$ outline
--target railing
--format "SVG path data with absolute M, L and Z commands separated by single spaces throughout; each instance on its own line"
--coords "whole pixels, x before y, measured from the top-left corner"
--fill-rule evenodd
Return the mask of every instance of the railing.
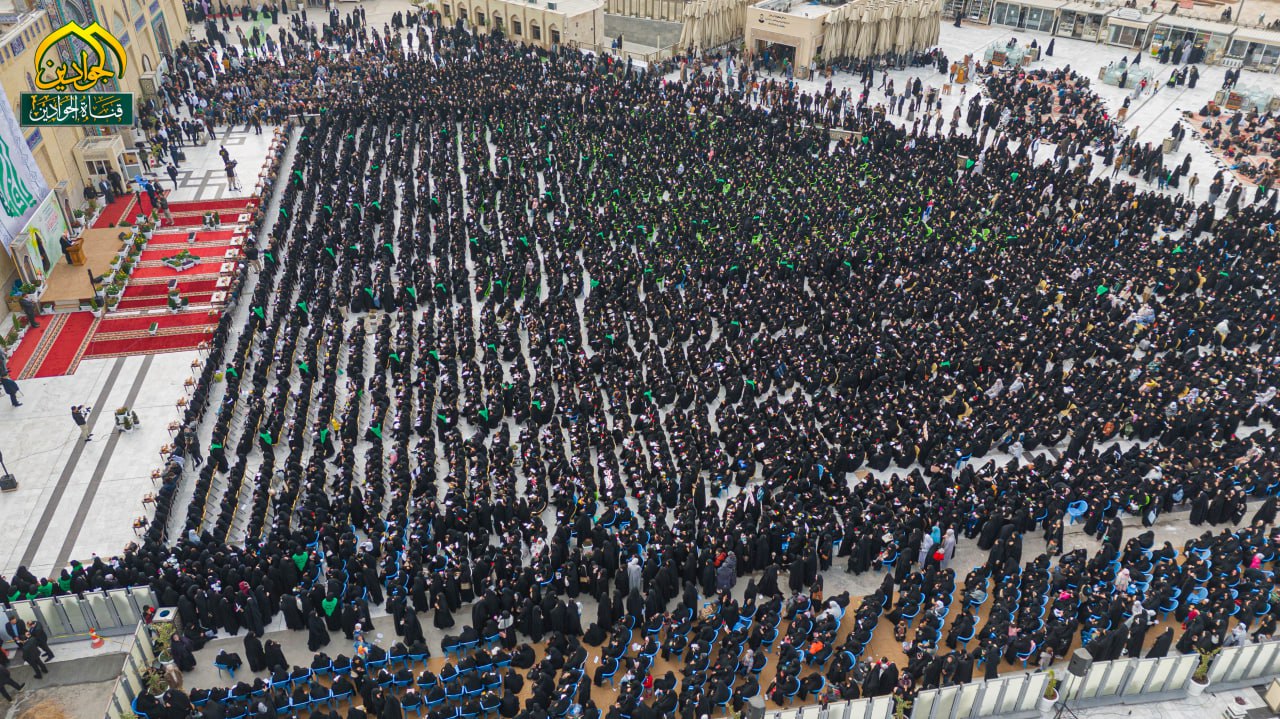
M 152 589 L 146 585 L 108 590 L 95 590 L 83 593 L 83 600 L 75 594 L 10 602 L 11 609 L 21 621 L 37 620 L 47 629 L 51 643 L 64 642 L 87 638 L 91 629 L 103 636 L 119 636 L 129 633 L 141 621 L 143 607 L 158 605 Z
M 629 59 L 645 63 L 650 66 L 662 61 L 670 59 L 676 56 L 680 51 L 679 44 L 657 49 L 649 52 L 641 52 L 632 50 L 613 48 L 607 45 L 598 45 L 591 43 L 572 43 L 571 46 L 577 49 L 591 52 L 597 54 L 607 54 L 619 59 Z
M 1193 654 L 1094 662 L 1084 677 L 1076 677 L 1058 669 L 1060 699 L 1073 708 L 1109 704 L 1137 704 L 1184 697 L 1201 657 Z M 987 717 L 1034 717 L 1049 682 L 1049 673 L 1037 671 L 1002 676 L 995 679 L 920 691 L 911 708 L 910 719 L 981 719 Z M 1280 641 L 1271 640 L 1246 646 L 1225 648 L 1214 659 L 1209 672 L 1210 686 L 1215 689 L 1230 689 L 1256 684 L 1263 679 L 1280 674 Z M 765 719 L 891 719 L 896 705 L 892 696 L 831 703 L 824 711 L 818 704 L 765 712 Z
M 1236 686 L 1257 683 L 1258 679 L 1280 673 L 1280 641 L 1268 641 L 1260 643 L 1237 647 L 1224 648 L 1214 660 L 1209 672 L 1210 685 L 1219 688 L 1232 688 Z
M 119 677 L 113 689 L 105 715 L 105 719 L 121 719 L 126 716 L 131 716 L 134 699 L 146 690 L 143 675 L 156 659 L 152 651 L 152 641 L 147 626 L 139 622 L 135 627 L 133 640 L 129 648 Z

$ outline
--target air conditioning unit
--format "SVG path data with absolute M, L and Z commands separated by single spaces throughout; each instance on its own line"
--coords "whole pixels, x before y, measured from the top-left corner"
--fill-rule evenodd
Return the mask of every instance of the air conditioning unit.
M 557 2 L 553 2 L 549 1 L 547 4 L 547 9 L 553 11 L 557 10 Z
M 157 96 L 164 81 L 164 77 L 162 73 L 155 71 L 150 71 L 140 75 L 139 82 L 143 96 L 148 98 Z

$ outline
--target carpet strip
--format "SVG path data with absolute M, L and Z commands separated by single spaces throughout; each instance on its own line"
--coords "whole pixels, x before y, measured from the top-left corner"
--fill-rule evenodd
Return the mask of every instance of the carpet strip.
M 227 251 L 234 248 L 225 244 L 193 245 L 185 246 L 181 249 L 186 249 L 190 254 L 203 259 L 221 259 Z M 149 247 L 139 255 L 139 266 L 149 266 L 144 263 L 157 262 L 162 262 L 165 258 L 177 255 L 182 250 L 177 248 L 173 249 L 161 248 L 153 249 Z
M 138 280 L 162 280 L 167 281 L 175 278 L 181 280 L 191 277 L 203 277 L 211 274 L 217 277 L 222 259 L 205 259 L 194 267 L 183 272 L 179 272 L 162 263 L 157 263 L 153 266 L 136 266 L 130 275 L 130 282 Z
M 130 283 L 122 296 L 122 300 L 157 296 L 163 298 L 168 295 L 167 283 L 145 284 L 138 284 Z M 217 280 L 199 280 L 195 281 L 179 280 L 178 289 L 180 295 L 203 293 L 211 293 L 216 291 Z
M 134 311 L 164 309 L 168 309 L 168 299 L 166 294 L 121 299 L 117 306 L 118 310 L 125 311 Z M 193 294 L 183 293 L 179 295 L 187 300 L 191 306 L 212 304 L 213 293 L 197 293 Z
M 129 193 L 122 196 L 118 196 L 115 201 L 106 206 L 92 226 L 95 229 L 109 228 L 117 225 L 134 206 L 136 199 L 133 194 Z
M 221 313 L 216 311 L 213 316 L 206 310 L 163 315 L 128 317 L 109 317 L 100 321 L 96 333 L 95 340 L 103 335 L 118 333 L 146 332 L 152 323 L 157 324 L 160 330 L 176 328 L 187 328 L 208 325 L 216 325 Z
M 221 211 L 235 210 L 258 205 L 258 198 L 254 196 L 246 196 L 241 198 L 225 198 L 217 200 L 170 202 L 170 211 L 175 214 L 202 213 L 212 211 Z
M 73 374 L 93 335 L 94 328 L 98 320 L 94 313 L 86 311 L 59 315 L 65 319 L 56 329 L 57 333 L 48 351 L 31 376 L 37 378 L 55 377 Z
M 56 337 L 58 328 L 66 321 L 66 314 L 38 316 L 39 327 L 29 327 L 17 349 L 9 360 L 10 374 L 18 379 L 30 379 L 48 354 Z
M 90 359 L 194 350 L 213 336 L 213 330 L 205 331 L 141 337 L 136 338 L 95 340 L 89 344 L 83 359 Z

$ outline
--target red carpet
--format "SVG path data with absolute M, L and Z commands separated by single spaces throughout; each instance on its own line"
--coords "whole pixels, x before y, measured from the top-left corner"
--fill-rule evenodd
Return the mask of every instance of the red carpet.
M 219 211 L 242 210 L 252 205 L 256 205 L 258 201 L 256 197 L 246 197 L 240 198 L 231 198 L 207 201 L 170 202 L 170 210 L 174 215 L 195 212 L 202 213 L 210 211 Z
M 117 306 L 120 311 L 133 311 L 163 309 L 168 309 L 168 300 L 166 294 L 122 299 Z M 192 294 L 183 292 L 180 296 L 186 298 L 191 305 L 204 305 L 212 302 L 213 293 L 200 293 Z
M 28 362 L 36 352 L 38 345 L 40 345 L 45 333 L 55 316 L 45 316 L 40 318 L 40 327 L 29 328 L 16 349 L 11 354 L 9 360 L 9 367 L 11 375 L 17 378 L 21 378 Z
M 202 310 L 175 314 L 161 314 L 150 316 L 128 317 L 112 317 L 100 322 L 85 353 L 85 358 L 95 358 L 158 353 L 195 349 L 211 337 L 221 315 Z M 158 324 L 157 335 L 150 335 L 149 330 L 152 323 Z
M 148 331 L 152 323 L 157 324 L 161 332 L 167 329 L 196 327 L 218 323 L 220 312 L 211 316 L 208 311 L 194 311 L 174 314 L 131 317 L 111 317 L 101 320 L 95 334 L 95 339 L 108 334 Z
M 88 311 L 59 315 L 66 318 L 57 329 L 57 334 L 37 367 L 28 373 L 30 377 L 39 378 L 61 376 L 72 374 L 79 363 L 98 318 L 93 313 Z
M 172 222 L 166 221 L 166 226 L 171 227 L 183 227 L 202 226 L 204 217 L 200 214 L 194 214 L 192 215 L 175 215 Z M 236 224 L 240 213 L 238 212 L 220 212 L 221 225 L 232 225 Z
M 213 244 L 209 245 L 192 245 L 184 247 L 191 255 L 206 259 L 222 258 L 231 247 L 225 244 Z M 141 253 L 139 262 L 155 262 L 178 254 L 181 250 L 177 248 L 170 249 L 164 248 L 152 249 L 148 248 Z
M 125 289 L 122 300 L 157 296 L 163 298 L 167 296 L 168 290 L 167 283 L 140 284 L 132 283 Z M 209 280 L 179 281 L 178 286 L 179 293 L 183 295 L 195 293 L 211 293 L 217 289 L 217 280 L 211 279 Z
M 205 261 L 183 272 L 178 272 L 172 268 L 164 265 L 149 267 L 135 267 L 130 276 L 131 280 L 148 279 L 162 279 L 167 280 L 176 278 L 180 280 L 186 277 L 216 275 L 219 271 L 221 263 L 213 261 Z
M 203 342 L 211 338 L 213 333 L 211 331 L 194 334 L 158 335 L 153 337 L 149 336 L 135 339 L 99 340 L 92 341 L 84 355 L 84 359 L 163 353 L 196 349 Z
M 193 244 L 187 242 L 187 231 L 166 233 L 162 232 L 156 234 L 146 245 L 147 249 L 164 248 L 170 248 L 179 249 L 183 247 L 189 247 Z M 228 244 L 235 234 L 236 230 L 212 230 L 208 231 L 197 231 L 194 245 L 221 244 Z
M 109 228 L 117 225 L 125 217 L 126 213 L 135 203 L 135 198 L 131 192 L 116 198 L 114 202 L 106 206 L 93 225 L 93 229 Z

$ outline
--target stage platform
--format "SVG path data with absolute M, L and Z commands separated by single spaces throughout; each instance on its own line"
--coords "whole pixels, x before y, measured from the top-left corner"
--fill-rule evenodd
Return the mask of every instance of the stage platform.
M 50 274 L 41 301 L 42 306 L 57 312 L 74 311 L 87 304 L 94 294 L 88 270 L 98 277 L 110 272 L 110 263 L 119 253 L 123 246 L 119 238 L 122 228 L 87 229 L 83 234 L 83 247 L 87 263 L 82 266 L 68 265 L 65 260 L 59 262 Z

